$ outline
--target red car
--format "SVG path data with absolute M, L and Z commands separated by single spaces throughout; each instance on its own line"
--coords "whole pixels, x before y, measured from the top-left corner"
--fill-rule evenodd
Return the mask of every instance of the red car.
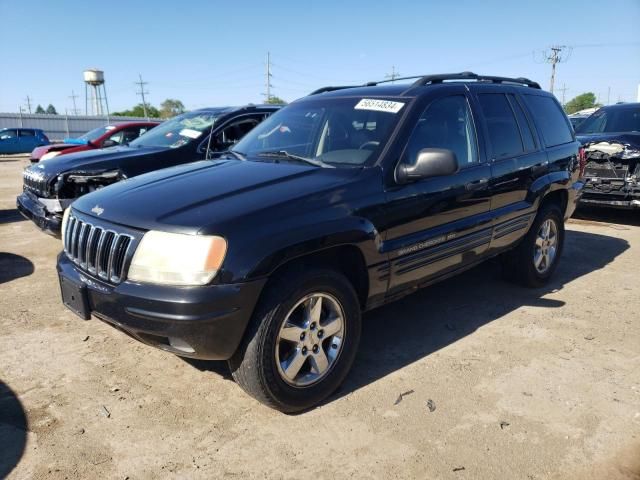
M 109 125 L 97 128 L 86 133 L 78 138 L 71 138 L 65 139 L 63 143 L 55 143 L 35 148 L 32 152 L 30 160 L 34 163 L 52 158 L 58 155 L 127 144 L 146 132 L 159 124 L 159 122 L 127 122 L 114 125 Z

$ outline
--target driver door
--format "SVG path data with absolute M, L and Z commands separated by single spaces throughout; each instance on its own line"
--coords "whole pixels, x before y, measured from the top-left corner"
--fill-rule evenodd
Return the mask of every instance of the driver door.
M 489 182 L 490 166 L 480 157 L 474 119 L 466 91 L 461 87 L 459 94 L 436 97 L 426 107 L 418 120 L 403 152 L 400 162 L 414 163 L 419 151 L 424 148 L 443 148 L 455 152 L 460 171 L 452 175 L 427 178 L 403 185 L 396 185 L 387 192 L 390 224 L 384 244 L 390 261 L 389 295 L 428 282 L 448 273 L 471 264 L 480 259 L 489 246 L 491 235 Z

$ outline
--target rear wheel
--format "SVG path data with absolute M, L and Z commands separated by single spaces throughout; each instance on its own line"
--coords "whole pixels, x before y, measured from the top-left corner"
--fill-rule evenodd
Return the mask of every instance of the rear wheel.
M 288 271 L 279 275 L 270 282 L 254 314 L 242 345 L 229 361 L 230 369 L 235 380 L 245 391 L 266 405 L 288 413 L 304 410 L 317 404 L 333 392 L 342 382 L 352 365 L 360 338 L 360 308 L 357 295 L 349 281 L 342 275 L 331 270 L 313 269 L 305 271 Z
M 506 277 L 530 287 L 540 287 L 547 283 L 557 266 L 564 245 L 564 223 L 561 210 L 558 206 L 552 203 L 542 205 L 530 229 L 521 242 L 515 249 L 504 254 L 504 260 L 503 269 Z

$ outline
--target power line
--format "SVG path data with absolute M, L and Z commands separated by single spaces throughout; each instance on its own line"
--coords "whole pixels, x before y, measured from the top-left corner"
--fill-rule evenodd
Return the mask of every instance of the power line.
M 149 118 L 147 110 L 147 106 L 145 96 L 145 94 L 149 95 L 149 92 L 144 90 L 144 86 L 148 84 L 148 82 L 144 82 L 142 78 L 141 74 L 139 74 L 139 82 L 133 82 L 136 84 L 140 86 L 140 91 L 135 93 L 141 96 L 142 100 L 144 116 L 145 116 L 148 122 Z

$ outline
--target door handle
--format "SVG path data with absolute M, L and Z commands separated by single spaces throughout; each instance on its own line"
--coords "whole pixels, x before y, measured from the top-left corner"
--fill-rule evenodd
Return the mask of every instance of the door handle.
M 481 188 L 488 183 L 488 179 L 486 178 L 481 178 L 481 179 L 466 183 L 464 188 L 468 191 L 472 191 L 477 190 Z

